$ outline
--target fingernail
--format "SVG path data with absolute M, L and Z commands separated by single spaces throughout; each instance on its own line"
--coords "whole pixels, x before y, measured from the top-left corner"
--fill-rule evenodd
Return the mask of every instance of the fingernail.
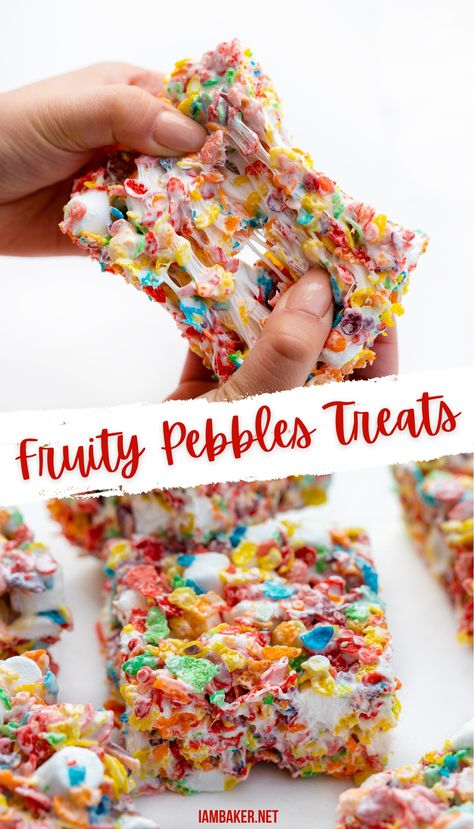
M 206 137 L 206 133 L 203 127 L 180 113 L 167 108 L 163 108 L 158 115 L 155 122 L 154 131 L 154 140 L 160 144 L 175 150 L 184 151 L 196 151 L 200 149 Z
M 333 298 L 328 274 L 322 271 L 315 273 L 308 273 L 303 277 L 289 289 L 276 306 L 275 311 L 289 310 L 294 311 L 303 311 L 319 319 L 323 318 L 332 306 Z

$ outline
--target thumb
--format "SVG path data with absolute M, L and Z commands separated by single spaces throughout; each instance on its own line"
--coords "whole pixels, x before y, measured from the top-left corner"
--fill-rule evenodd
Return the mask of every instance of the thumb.
M 303 385 L 317 360 L 331 329 L 333 317 L 333 298 L 328 273 L 321 268 L 313 268 L 284 294 L 267 320 L 260 338 L 251 350 L 243 364 L 233 376 L 219 388 L 207 393 L 205 397 L 212 402 L 235 400 L 246 396 L 289 389 Z
M 89 151 L 109 145 L 122 144 L 128 149 L 151 155 L 172 155 L 199 150 L 207 136 L 204 128 L 140 87 L 122 84 L 109 84 L 76 93 L 67 97 L 50 100 L 45 108 L 39 114 L 42 119 L 43 133 L 60 148 L 75 151 Z

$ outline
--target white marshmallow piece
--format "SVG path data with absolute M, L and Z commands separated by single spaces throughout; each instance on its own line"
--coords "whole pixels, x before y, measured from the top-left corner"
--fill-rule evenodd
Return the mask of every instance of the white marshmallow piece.
M 223 594 L 223 582 L 219 576 L 219 572 L 226 569 L 229 565 L 229 559 L 225 554 L 211 552 L 197 554 L 194 560 L 184 571 L 183 576 L 185 580 L 190 580 L 205 592 L 213 591 L 221 595 Z
M 33 685 L 42 679 L 42 674 L 41 670 L 35 661 L 25 656 L 14 656 L 0 662 L 0 677 L 4 677 L 10 689 L 14 692 L 19 688 L 23 686 Z
M 138 609 L 147 609 L 147 599 L 136 591 L 129 589 L 122 592 L 119 597 L 113 601 L 113 607 L 121 624 L 127 624 L 133 610 Z
M 65 603 L 64 596 L 62 573 L 58 570 L 51 579 L 52 583 L 51 587 L 41 592 L 33 592 L 18 588 L 14 588 L 11 592 L 11 603 L 13 608 L 18 612 L 25 615 L 33 615 L 37 613 L 56 609 Z
M 465 723 L 456 733 L 449 742 L 455 751 L 462 749 L 472 749 L 474 740 L 474 719 Z
M 64 216 L 65 222 L 69 219 L 71 211 L 74 205 L 78 204 L 86 206 L 86 213 L 79 219 L 73 222 L 72 229 L 75 236 L 79 236 L 83 233 L 90 233 L 96 235 L 103 236 L 107 235 L 108 229 L 111 222 L 110 205 L 107 190 L 90 189 L 90 190 L 73 197 L 66 206 Z
M 117 822 L 118 829 L 156 829 L 157 825 L 154 821 L 137 814 L 136 815 L 130 814 L 120 816 Z
M 63 795 L 69 792 L 72 787 L 83 786 L 92 789 L 98 788 L 104 779 L 104 767 L 97 754 L 86 748 L 75 746 L 67 746 L 57 752 L 38 768 L 35 774 L 35 782 L 42 791 L 50 796 Z

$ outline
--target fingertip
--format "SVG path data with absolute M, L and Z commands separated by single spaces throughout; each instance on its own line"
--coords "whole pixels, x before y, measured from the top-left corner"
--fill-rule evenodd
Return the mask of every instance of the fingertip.
M 313 268 L 284 293 L 264 326 L 261 337 L 252 349 L 241 367 L 219 391 L 219 399 L 235 399 L 248 395 L 280 391 L 304 385 L 317 361 L 331 328 L 333 317 L 333 297 L 327 272 L 320 268 Z
M 316 320 L 323 320 L 333 308 L 333 298 L 329 275 L 324 269 L 315 266 L 288 289 L 277 303 L 272 315 L 279 315 L 286 311 L 293 311 L 308 314 Z
M 155 120 L 153 131 L 153 139 L 158 145 L 168 147 L 177 152 L 196 152 L 200 150 L 206 138 L 207 134 L 205 130 L 201 125 L 179 112 L 167 106 L 163 106 L 157 116 Z

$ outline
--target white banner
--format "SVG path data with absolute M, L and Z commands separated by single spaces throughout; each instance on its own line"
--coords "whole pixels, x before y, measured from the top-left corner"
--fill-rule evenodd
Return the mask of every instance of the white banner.
M 202 399 L 106 408 L 6 413 L 0 414 L 0 503 L 9 504 L 80 493 L 120 494 L 144 492 L 154 488 L 185 486 L 231 480 L 272 479 L 294 474 L 323 474 L 334 471 L 433 458 L 473 450 L 473 370 L 468 367 L 443 371 L 433 371 L 367 381 L 335 383 L 250 398 L 233 403 L 209 403 Z

